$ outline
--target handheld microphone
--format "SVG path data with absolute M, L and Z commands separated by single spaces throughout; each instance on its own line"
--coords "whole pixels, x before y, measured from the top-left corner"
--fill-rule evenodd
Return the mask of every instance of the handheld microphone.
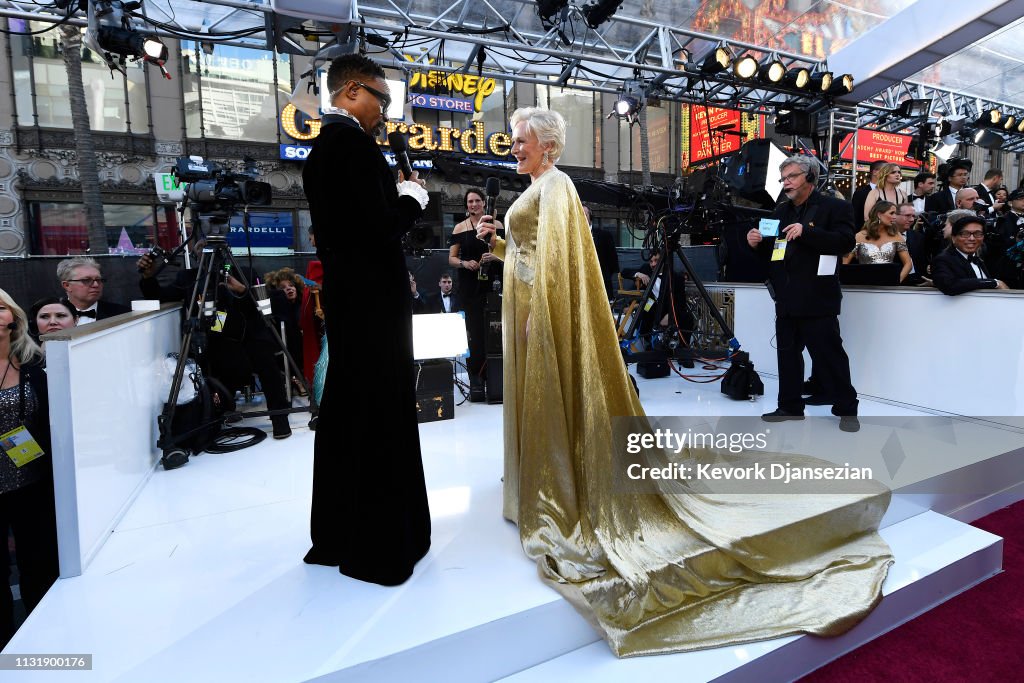
M 405 180 L 409 180 L 412 174 L 412 170 L 407 151 L 408 148 L 406 138 L 401 134 L 396 131 L 392 131 L 387 137 L 398 166 L 403 175 Z
M 494 217 L 494 212 L 496 208 L 496 203 L 501 190 L 501 183 L 498 177 L 492 176 L 487 179 L 485 187 L 486 200 L 485 203 L 485 214 Z

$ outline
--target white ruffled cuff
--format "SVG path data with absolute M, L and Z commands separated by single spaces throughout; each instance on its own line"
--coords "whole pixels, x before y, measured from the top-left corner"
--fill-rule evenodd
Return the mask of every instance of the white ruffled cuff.
M 415 199 L 420 205 L 421 209 L 425 210 L 429 202 L 429 197 L 428 193 L 423 187 L 416 183 L 411 181 L 401 181 L 397 186 L 399 196 L 409 196 Z

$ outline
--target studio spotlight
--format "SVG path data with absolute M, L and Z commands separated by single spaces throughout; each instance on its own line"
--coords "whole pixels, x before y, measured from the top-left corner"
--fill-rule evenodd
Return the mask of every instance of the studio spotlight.
M 1003 128 L 1008 131 L 1013 131 L 1017 123 L 1016 118 L 1012 115 L 1008 115 L 1005 120 L 1003 124 Z
M 931 106 L 931 99 L 909 99 L 902 102 L 900 106 L 895 112 L 902 118 L 918 118 L 929 114 Z
M 733 60 L 733 56 L 729 49 L 723 45 L 719 45 L 707 52 L 700 62 L 700 69 L 703 73 L 710 74 L 716 74 L 728 69 L 731 65 Z
M 591 28 L 595 29 L 610 18 L 622 4 L 623 0 L 597 0 L 585 6 L 582 11 L 586 24 Z
M 985 127 L 995 126 L 1000 124 L 1002 119 L 1002 114 L 1000 110 L 996 109 L 990 109 L 992 110 L 987 110 L 976 120 L 975 125 Z
M 1024 120 L 1023 120 L 1018 123 L 1017 128 L 1017 132 L 1020 133 L 1024 133 Z
M 632 124 L 636 122 L 640 111 L 644 105 L 645 99 L 644 87 L 641 82 L 635 80 L 625 81 L 612 110 L 608 117 L 615 116 Z
M 758 76 L 761 81 L 771 83 L 780 83 L 786 74 L 786 69 L 784 63 L 777 58 L 772 58 L 759 68 L 758 72 Z
M 1001 135 L 987 128 L 981 128 L 976 131 L 973 138 L 974 143 L 978 146 L 987 149 L 998 149 L 1002 147 L 1005 142 L 1005 138 Z
M 784 83 L 799 89 L 806 89 L 811 80 L 810 72 L 805 68 L 799 67 L 801 68 L 791 69 L 786 72 L 784 78 Z
M 748 54 L 735 61 L 733 68 L 733 72 L 736 77 L 745 80 L 751 79 L 758 73 L 759 65 L 756 59 Z
M 832 86 L 833 76 L 832 72 L 824 71 L 811 75 L 809 84 L 812 91 L 824 92 L 828 92 Z
M 787 111 L 779 111 L 776 116 L 775 133 L 782 135 L 811 136 L 816 132 L 818 127 L 818 118 L 816 114 L 812 114 L 805 110 L 796 109 Z
M 568 0 L 536 0 L 537 10 L 538 15 L 543 25 L 548 26 L 552 24 L 552 19 L 568 6 Z
M 835 95 L 839 95 L 852 93 L 854 86 L 854 77 L 850 74 L 844 74 L 834 79 L 832 85 L 828 91 L 829 94 Z

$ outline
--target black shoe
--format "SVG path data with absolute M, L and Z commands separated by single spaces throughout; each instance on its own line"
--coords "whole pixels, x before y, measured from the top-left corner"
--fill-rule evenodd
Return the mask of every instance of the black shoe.
M 794 413 L 780 408 L 772 412 L 766 413 L 761 416 L 762 420 L 768 422 L 779 422 L 793 420 L 801 420 L 805 419 L 804 413 Z
M 839 427 L 843 432 L 858 432 L 860 429 L 860 424 L 857 416 L 840 416 Z
M 292 432 L 286 416 L 277 417 L 272 419 L 273 429 L 273 439 L 284 439 L 290 437 Z
M 687 359 L 682 361 L 682 365 L 684 368 L 693 369 L 695 366 L 695 362 L 691 359 Z
M 816 393 L 803 399 L 806 406 L 807 405 L 820 406 L 825 405 L 833 405 L 834 402 L 832 398 L 818 393 Z

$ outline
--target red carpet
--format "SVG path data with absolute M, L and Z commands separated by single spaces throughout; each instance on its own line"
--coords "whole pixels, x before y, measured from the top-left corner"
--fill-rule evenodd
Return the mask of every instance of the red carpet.
M 1004 538 L 1003 572 L 847 655 L 801 679 L 801 683 L 817 683 L 889 681 L 933 683 L 944 681 L 999 681 L 1024 680 L 1024 501 L 975 521 L 972 525 Z

